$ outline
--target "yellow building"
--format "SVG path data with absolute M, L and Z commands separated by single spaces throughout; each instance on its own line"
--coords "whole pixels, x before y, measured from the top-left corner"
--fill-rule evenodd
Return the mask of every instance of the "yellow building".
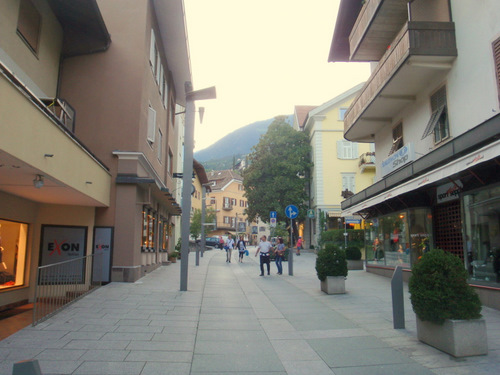
M 250 231 L 245 210 L 248 206 L 248 202 L 244 195 L 243 179 L 237 172 L 230 170 L 224 170 L 220 171 L 213 171 L 208 173 L 208 179 L 211 192 L 207 194 L 207 209 L 211 208 L 215 210 L 216 214 L 216 229 L 209 234 L 215 236 L 231 234 L 234 235 L 244 235 L 245 240 L 250 240 Z
M 356 193 L 371 185 L 375 176 L 375 155 L 372 143 L 362 143 L 350 142 L 344 139 L 344 114 L 364 84 L 360 84 L 325 103 L 317 107 L 303 106 L 295 106 L 294 128 L 308 133 L 312 149 L 311 158 L 314 165 L 311 171 L 309 213 L 301 233 L 307 246 L 312 245 L 317 245 L 320 226 L 320 215 L 325 215 L 325 229 L 345 228 L 346 224 L 348 228 L 354 228 L 357 222 L 361 223 L 361 217 L 350 217 L 345 220 L 341 218 L 341 203 L 346 197 Z

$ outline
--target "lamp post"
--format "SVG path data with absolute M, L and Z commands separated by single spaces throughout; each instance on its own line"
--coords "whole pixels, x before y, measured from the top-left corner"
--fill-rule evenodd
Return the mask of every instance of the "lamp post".
M 180 284 L 180 291 L 187 291 L 188 277 L 189 244 L 191 201 L 191 177 L 193 170 L 194 127 L 195 123 L 195 101 L 198 100 L 212 99 L 216 98 L 216 94 L 215 87 L 211 87 L 195 91 L 193 91 L 191 82 L 185 82 L 186 102 L 186 112 L 184 136 L 184 153 L 183 176 L 182 199 L 181 236 L 181 261 Z

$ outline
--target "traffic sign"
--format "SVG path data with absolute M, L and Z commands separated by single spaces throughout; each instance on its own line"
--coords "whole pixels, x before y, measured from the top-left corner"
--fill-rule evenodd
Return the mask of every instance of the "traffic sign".
M 310 218 L 315 218 L 315 214 L 314 209 L 308 209 L 307 212 L 307 217 Z
M 294 205 L 288 205 L 285 210 L 285 213 L 287 217 L 291 219 L 295 219 L 298 215 L 299 212 L 297 207 Z
M 274 227 L 272 228 L 276 227 L 277 221 L 277 219 L 272 217 L 270 219 L 270 227 Z
M 270 211 L 270 218 L 275 218 L 276 220 L 277 216 L 277 212 L 275 211 Z

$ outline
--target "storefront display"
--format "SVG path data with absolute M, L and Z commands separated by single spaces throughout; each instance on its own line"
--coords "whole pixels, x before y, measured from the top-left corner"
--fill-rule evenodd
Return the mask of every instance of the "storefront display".
M 24 285 L 24 278 L 26 255 L 26 247 L 28 231 L 28 226 L 27 224 L 4 220 L 0 220 L 0 291 L 14 287 Z
M 500 282 L 500 185 L 493 188 L 479 190 L 465 194 L 463 198 L 465 233 L 465 238 L 464 255 L 469 274 L 472 281 L 482 284 L 495 284 Z

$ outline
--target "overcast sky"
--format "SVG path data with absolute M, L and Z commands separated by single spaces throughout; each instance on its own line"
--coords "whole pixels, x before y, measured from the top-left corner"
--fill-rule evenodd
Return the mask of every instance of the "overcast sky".
M 327 63 L 335 22 L 340 0 L 184 0 L 185 6 L 194 90 L 216 85 L 217 99 L 196 102 L 197 107 L 205 107 L 204 123 L 200 124 L 197 116 L 195 132 L 195 152 L 206 148 L 232 131 L 256 121 L 272 118 L 277 115 L 292 114 L 296 105 L 320 105 L 369 78 L 369 65 L 365 63 Z

